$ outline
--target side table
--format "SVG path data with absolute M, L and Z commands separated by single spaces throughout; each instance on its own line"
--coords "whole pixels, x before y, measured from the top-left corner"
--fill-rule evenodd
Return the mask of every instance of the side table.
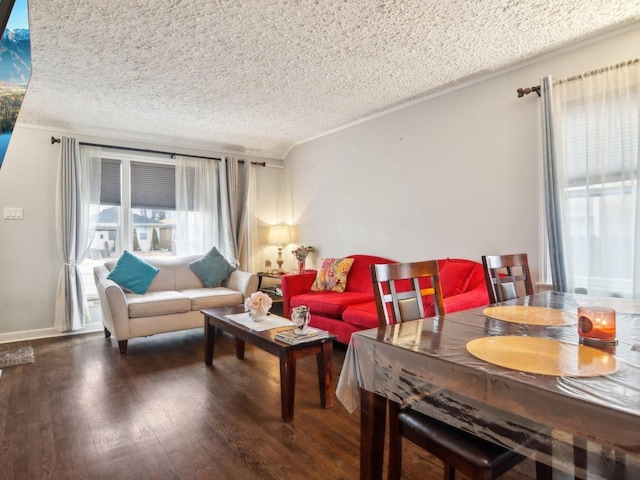
M 279 274 L 275 272 L 268 273 L 264 272 L 259 272 L 256 274 L 258 277 L 258 290 L 269 295 L 273 302 L 271 310 L 273 313 L 278 315 L 283 316 L 283 299 L 280 290 L 280 284 L 267 286 L 263 286 L 263 278 L 272 279 L 280 279 L 286 274 Z

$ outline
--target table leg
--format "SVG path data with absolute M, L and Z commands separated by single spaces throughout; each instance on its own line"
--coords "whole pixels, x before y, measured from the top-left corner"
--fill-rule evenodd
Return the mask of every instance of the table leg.
M 364 389 L 360 387 L 361 405 L 361 435 L 360 458 L 360 480 L 381 480 L 382 476 L 385 435 L 386 409 L 386 398 Z
M 573 440 L 574 466 L 574 479 L 586 478 L 587 468 L 587 441 L 583 438 L 574 435 Z
M 551 464 L 552 452 L 552 439 L 549 431 L 549 435 L 545 434 L 540 435 L 541 439 L 537 449 L 535 469 L 536 473 L 536 480 L 549 480 L 553 478 L 553 468 Z
M 244 340 L 239 339 L 235 337 L 235 341 L 236 357 L 239 359 L 244 359 L 245 348 L 245 344 Z
M 323 408 L 329 408 L 333 406 L 333 399 L 332 370 L 332 363 L 333 341 L 327 341 L 322 344 L 322 352 L 316 355 L 317 363 L 319 385 L 321 404 Z
M 293 420 L 294 410 L 295 385 L 296 367 L 296 359 L 293 351 L 287 351 L 280 359 L 280 372 L 281 394 L 281 407 L 282 419 L 286 422 Z
M 209 317 L 205 315 L 204 320 L 204 335 L 205 339 L 204 358 L 205 365 L 210 366 L 212 365 L 213 355 L 214 352 L 215 336 L 216 327 L 211 325 L 210 326 Z

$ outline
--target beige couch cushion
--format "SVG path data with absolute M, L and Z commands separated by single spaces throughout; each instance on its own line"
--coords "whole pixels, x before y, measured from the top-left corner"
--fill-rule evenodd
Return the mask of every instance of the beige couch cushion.
M 180 293 L 187 297 L 191 300 L 191 310 L 199 310 L 221 306 L 225 306 L 237 304 L 241 304 L 244 299 L 242 293 L 223 287 L 217 287 L 213 288 L 209 288 L 182 290 Z
M 142 295 L 126 293 L 128 308 L 128 313 L 130 318 L 143 317 L 189 312 L 191 309 L 191 301 L 187 296 L 175 291 L 148 292 Z

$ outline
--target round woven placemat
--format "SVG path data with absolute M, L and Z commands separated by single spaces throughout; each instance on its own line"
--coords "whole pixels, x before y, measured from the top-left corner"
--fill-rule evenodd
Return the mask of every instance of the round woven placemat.
M 501 306 L 489 307 L 483 310 L 484 315 L 499 320 L 516 323 L 531 325 L 551 326 L 572 325 L 577 324 L 577 315 L 571 313 L 556 309 L 542 307 L 515 305 L 517 306 Z
M 552 339 L 536 337 L 502 336 L 493 336 L 475 339 L 467 343 L 466 347 L 468 352 L 474 356 L 489 363 L 506 368 L 523 372 L 545 375 L 579 377 L 590 377 L 611 374 L 619 370 L 620 366 L 615 357 L 606 352 L 589 346 L 569 344 Z

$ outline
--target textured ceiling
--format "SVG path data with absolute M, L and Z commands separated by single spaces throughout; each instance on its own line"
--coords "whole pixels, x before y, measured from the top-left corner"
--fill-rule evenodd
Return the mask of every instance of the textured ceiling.
M 640 0 L 343 0 L 29 0 L 32 53 L 32 76 L 18 122 L 81 132 L 224 150 L 281 158 L 295 144 L 460 81 L 497 70 L 603 32 L 640 20 Z

